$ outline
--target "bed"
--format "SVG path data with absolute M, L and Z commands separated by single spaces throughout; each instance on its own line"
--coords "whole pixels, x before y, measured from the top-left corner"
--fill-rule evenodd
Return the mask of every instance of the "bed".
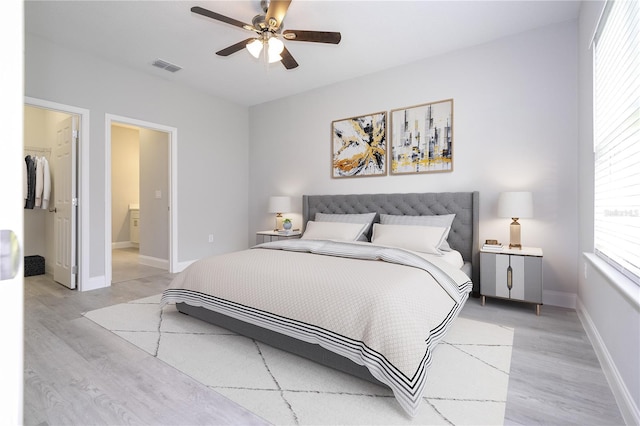
M 479 294 L 478 192 L 448 192 L 443 193 L 318 195 L 303 195 L 303 237 L 298 240 L 287 240 L 261 244 L 249 249 L 199 260 L 180 273 L 163 293 L 162 304 L 174 303 L 181 312 L 375 383 L 391 388 L 398 402 L 409 415 L 415 415 L 419 407 L 433 350 L 457 316 L 469 296 Z M 449 226 L 442 227 L 439 221 L 450 218 Z

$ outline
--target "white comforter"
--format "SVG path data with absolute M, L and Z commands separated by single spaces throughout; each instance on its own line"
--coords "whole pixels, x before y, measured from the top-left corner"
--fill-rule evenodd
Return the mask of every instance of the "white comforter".
M 174 279 L 162 297 L 163 304 L 182 302 L 195 306 L 199 306 L 309 342 L 317 344 L 367 367 L 374 377 L 390 386 L 402 407 L 413 417 L 419 407 L 434 346 L 443 336 L 465 301 L 471 288 L 471 281 L 461 270 L 435 256 L 423 257 L 414 252 L 362 243 L 349 243 L 319 240 L 289 240 L 262 244 L 251 249 L 207 258 L 194 263 Z

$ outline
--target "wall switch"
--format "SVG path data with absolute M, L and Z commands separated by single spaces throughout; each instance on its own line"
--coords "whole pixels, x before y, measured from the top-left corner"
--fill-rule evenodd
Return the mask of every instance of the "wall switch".
M 213 234 L 209 234 L 208 238 L 208 242 L 211 243 L 213 243 L 214 239 L 214 235 Z
M 162 190 L 156 190 L 155 193 L 155 198 L 158 199 L 162 198 L 161 191 Z

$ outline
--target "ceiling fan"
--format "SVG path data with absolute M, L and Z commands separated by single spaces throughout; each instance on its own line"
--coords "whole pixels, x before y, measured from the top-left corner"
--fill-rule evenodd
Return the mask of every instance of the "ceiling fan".
M 265 58 L 271 63 L 279 61 L 288 69 L 297 68 L 298 64 L 291 54 L 286 48 L 281 38 L 290 41 L 300 41 L 335 44 L 339 44 L 341 40 L 341 32 L 334 32 L 299 30 L 282 30 L 282 23 L 292 0 L 261 0 L 261 6 L 265 14 L 254 16 L 251 25 L 197 6 L 191 8 L 191 12 L 254 32 L 254 36 L 246 39 L 216 52 L 220 56 L 228 56 L 245 48 L 257 59 L 264 49 Z

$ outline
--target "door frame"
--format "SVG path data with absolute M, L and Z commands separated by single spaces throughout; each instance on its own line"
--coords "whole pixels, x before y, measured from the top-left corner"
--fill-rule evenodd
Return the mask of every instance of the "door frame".
M 122 124 L 145 128 L 169 134 L 169 198 L 168 202 L 169 212 L 169 273 L 178 272 L 177 265 L 178 254 L 177 245 L 178 237 L 177 212 L 174 206 L 177 199 L 177 143 L 178 137 L 177 128 L 127 117 L 106 113 L 105 118 L 105 270 L 106 286 L 110 286 L 112 278 L 112 200 L 111 177 L 111 128 L 112 124 Z
M 92 286 L 89 274 L 90 257 L 89 242 L 90 218 L 89 210 L 90 200 L 89 182 L 90 112 L 86 109 L 32 97 L 24 96 L 24 105 L 51 110 L 79 117 L 79 132 L 77 144 L 77 168 L 76 175 L 77 185 L 78 211 L 76 217 L 76 222 L 71 225 L 76 227 L 76 236 L 77 240 L 75 257 L 78 270 L 76 287 L 78 291 L 87 291 L 98 287 Z

